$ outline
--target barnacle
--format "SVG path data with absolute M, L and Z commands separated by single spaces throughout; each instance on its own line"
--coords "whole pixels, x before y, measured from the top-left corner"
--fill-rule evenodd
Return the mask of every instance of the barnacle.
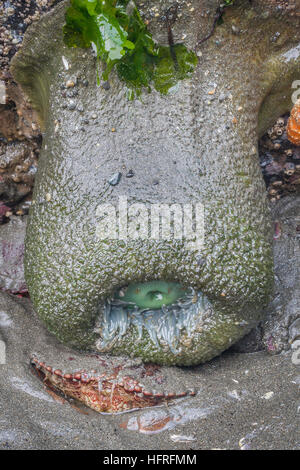
M 290 142 L 291 142 L 296 145 L 300 146 L 300 99 L 298 99 L 295 104 L 291 112 L 290 118 L 289 118 L 287 126 L 287 136 Z

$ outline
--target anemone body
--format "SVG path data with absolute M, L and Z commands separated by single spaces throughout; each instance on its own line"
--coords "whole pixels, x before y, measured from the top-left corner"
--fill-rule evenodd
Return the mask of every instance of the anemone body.
M 14 60 L 13 73 L 38 109 L 44 129 L 44 137 L 26 239 L 25 267 L 27 284 L 36 310 L 48 328 L 63 342 L 79 349 L 106 350 L 113 354 L 126 354 L 162 364 L 188 365 L 201 363 L 219 354 L 244 335 L 260 320 L 271 295 L 273 282 L 272 238 L 268 207 L 256 149 L 258 137 L 279 114 L 290 108 L 290 88 L 299 71 L 299 19 L 289 17 L 275 8 L 272 2 L 237 2 L 227 11 L 224 23 L 217 29 L 214 38 L 198 47 L 199 38 L 210 30 L 218 3 L 192 0 L 192 8 L 182 6 L 182 14 L 173 26 L 174 41 L 179 40 L 184 32 L 186 45 L 198 51 L 199 63 L 191 78 L 182 81 L 172 94 L 164 96 L 155 91 L 143 93 L 140 100 L 128 101 L 124 86 L 114 74 L 111 78 L 109 90 L 96 85 L 95 60 L 87 50 L 67 48 L 62 41 L 65 1 L 28 31 L 23 48 Z M 177 295 L 160 318 L 151 316 L 151 327 L 147 328 L 149 314 L 137 319 L 121 313 L 107 314 L 106 303 L 121 287 L 157 283 L 176 283 L 196 293 L 196 302 L 189 298 L 188 310 L 171 309 Z M 204 207 L 204 244 L 191 246 L 186 238 L 127 236 L 138 231 L 142 206 L 149 212 L 154 204 Z M 119 236 L 124 227 L 118 226 L 117 236 L 98 239 L 99 204 L 110 205 L 112 221 L 117 220 L 125 200 L 127 205 L 126 236 Z M 156 41 L 167 44 L 167 30 L 158 20 L 149 16 L 149 27 Z M 69 79 L 77 81 L 72 96 L 64 87 Z M 116 173 L 123 174 L 115 186 L 108 183 Z M 279 32 L 282 39 L 279 44 L 270 39 Z M 159 305 L 141 302 L 139 306 L 153 308 Z M 134 178 L 124 176 L 133 169 Z M 150 4 L 146 3 L 144 9 L 149 12 Z

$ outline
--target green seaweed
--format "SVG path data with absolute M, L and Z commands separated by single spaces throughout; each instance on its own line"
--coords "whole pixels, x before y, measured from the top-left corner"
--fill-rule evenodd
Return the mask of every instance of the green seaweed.
M 165 95 L 175 87 L 179 80 L 182 80 L 192 73 L 197 63 L 197 58 L 193 52 L 188 50 L 183 44 L 177 44 L 170 47 L 160 47 L 156 67 L 153 78 L 155 89 Z
M 129 97 L 139 96 L 145 87 L 150 93 L 152 86 L 162 94 L 166 94 L 181 80 L 188 77 L 193 71 L 197 63 L 197 57 L 195 53 L 189 50 L 182 44 L 176 44 L 169 47 L 161 46 L 154 42 L 152 36 L 148 31 L 135 5 L 129 0 L 71 0 L 71 5 L 66 12 L 66 23 L 63 30 L 64 34 L 64 42 L 70 47 L 88 48 L 92 46 L 97 56 L 105 65 L 105 69 L 102 73 L 102 79 L 107 81 L 113 68 L 116 67 L 119 78 L 125 82 L 130 92 Z M 98 86 L 100 81 L 98 75 Z

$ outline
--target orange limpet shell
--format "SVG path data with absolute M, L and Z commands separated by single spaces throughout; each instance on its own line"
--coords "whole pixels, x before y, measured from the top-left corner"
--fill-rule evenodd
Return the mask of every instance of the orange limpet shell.
M 298 99 L 295 104 L 291 112 L 291 114 L 287 124 L 287 136 L 290 142 L 298 146 L 300 146 L 300 99 Z

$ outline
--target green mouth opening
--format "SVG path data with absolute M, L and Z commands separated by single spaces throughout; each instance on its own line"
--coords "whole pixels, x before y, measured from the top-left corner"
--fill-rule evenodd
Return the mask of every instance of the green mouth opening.
M 184 287 L 174 282 L 159 281 L 140 283 L 134 283 L 117 291 L 113 299 L 108 299 L 101 307 L 101 314 L 95 327 L 96 331 L 101 334 L 96 346 L 100 352 L 109 351 L 124 340 L 127 344 L 132 340 L 135 348 L 143 339 L 144 335 L 148 334 L 153 347 L 159 350 L 168 346 L 172 354 L 177 355 L 181 350 L 180 342 L 182 335 L 191 339 L 203 317 L 207 318 L 212 315 L 211 305 L 207 297 L 199 291 L 195 291 L 192 286 Z
M 163 306 L 166 306 L 172 304 L 185 295 L 187 291 L 184 287 L 177 283 L 161 281 L 152 281 L 144 283 L 135 283 L 131 284 L 126 288 L 119 290 L 116 296 L 116 299 L 132 304 L 144 309 L 159 309 Z

